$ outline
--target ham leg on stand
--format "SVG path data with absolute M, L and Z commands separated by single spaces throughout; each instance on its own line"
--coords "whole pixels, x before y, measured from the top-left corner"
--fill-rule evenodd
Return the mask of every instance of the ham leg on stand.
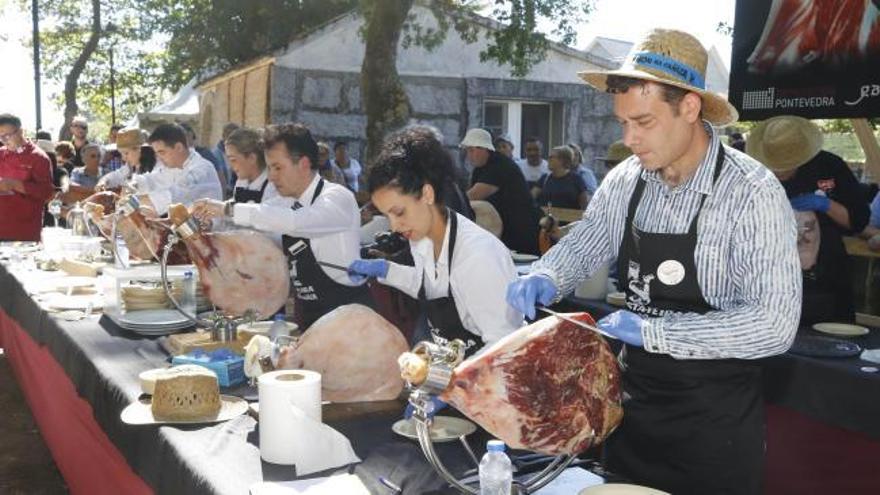
M 576 454 L 602 442 L 621 421 L 623 413 L 621 405 L 620 372 L 617 361 L 604 338 L 597 334 L 551 316 L 520 329 L 459 364 L 452 370 L 451 377 L 439 397 L 513 448 L 525 449 L 549 455 Z M 417 345 L 416 352 L 401 355 L 399 361 L 402 377 L 414 386 L 419 386 L 431 376 L 437 376 Z M 594 320 L 585 312 L 565 315 L 593 326 Z
M 168 220 L 159 219 L 147 209 L 137 209 L 126 215 L 119 215 L 117 220 L 116 229 L 124 239 L 129 250 L 131 257 L 142 260 L 158 260 L 163 246 L 167 241 L 170 231 L 170 224 Z M 121 199 L 116 193 L 109 191 L 103 191 L 92 195 L 84 201 L 84 206 L 104 237 L 112 242 L 114 214 Z M 169 264 L 189 264 L 189 259 L 186 250 L 183 246 L 176 246 L 169 256 Z
M 277 368 L 284 369 L 306 369 L 322 373 L 322 398 L 334 402 L 356 402 L 390 400 L 397 398 L 404 386 L 397 365 L 397 357 L 408 349 L 407 343 L 399 329 L 373 310 L 363 305 L 353 304 L 340 307 L 323 316 L 315 322 L 293 347 L 282 348 Z
M 257 312 L 258 319 L 269 318 L 285 304 L 289 294 L 289 271 L 286 258 L 280 248 L 268 237 L 258 232 L 249 230 L 237 230 L 218 232 L 203 232 L 197 229 L 189 229 L 191 233 L 182 236 L 191 260 L 197 267 L 204 292 L 210 301 L 227 315 L 242 316 L 249 310 Z M 171 207 L 169 215 L 175 227 L 193 224 L 189 221 L 189 213 L 185 206 L 177 204 Z

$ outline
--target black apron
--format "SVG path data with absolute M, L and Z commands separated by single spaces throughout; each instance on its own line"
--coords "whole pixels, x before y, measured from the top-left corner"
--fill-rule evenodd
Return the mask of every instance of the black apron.
M 450 225 L 450 230 L 448 246 L 448 256 L 449 284 L 446 297 L 427 299 L 425 291 L 424 272 L 422 278 L 422 285 L 419 291 L 419 301 L 421 309 L 427 317 L 429 329 L 432 335 L 441 337 L 448 341 L 459 339 L 467 345 L 466 355 L 469 355 L 477 350 L 478 341 L 475 335 L 467 330 L 461 321 L 451 289 L 451 275 L 453 258 L 457 233 L 457 220 L 455 212 L 447 208 L 447 214 Z
M 650 353 L 639 347 L 624 345 L 620 358 L 623 367 L 624 415 L 622 423 L 606 442 L 605 455 L 608 469 L 635 482 L 677 494 L 756 494 L 762 492 L 764 444 L 764 419 L 759 367 L 755 362 L 733 359 L 703 360 L 678 360 L 664 354 Z M 619 252 L 618 273 L 626 282 L 627 309 L 649 317 L 675 312 L 705 313 L 713 309 L 705 299 L 699 286 L 694 254 L 697 243 L 697 224 L 704 196 L 686 234 L 662 234 L 639 231 L 632 223 L 645 186 L 644 180 L 640 178 L 629 204 L 624 234 Z M 712 185 L 720 174 L 724 157 L 723 147 L 719 149 Z
M 234 189 L 233 198 L 235 203 L 246 203 L 251 202 L 256 203 L 260 203 L 266 188 L 269 182 L 268 176 L 259 191 L 253 190 L 242 187 L 237 187 Z
M 289 260 L 296 302 L 295 321 L 303 331 L 307 330 L 318 318 L 342 305 L 359 303 L 374 308 L 374 304 L 367 285 L 349 286 L 337 282 L 326 274 L 318 263 L 311 248 L 309 238 L 282 235 L 282 245 Z M 290 251 L 290 247 L 301 240 L 307 247 L 294 257 Z M 324 180 L 320 179 L 311 202 L 312 205 L 323 190 Z M 297 203 L 293 208 L 295 210 L 302 206 Z

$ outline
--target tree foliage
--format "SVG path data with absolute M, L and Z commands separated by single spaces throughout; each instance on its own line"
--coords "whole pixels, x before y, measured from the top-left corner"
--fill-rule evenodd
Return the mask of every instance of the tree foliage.
M 50 95 L 64 107 L 65 120 L 60 130 L 60 137 L 69 138 L 69 121 L 79 113 L 98 124 L 91 127 L 92 132 L 101 131 L 110 126 L 111 114 L 109 53 L 112 46 L 114 53 L 114 71 L 116 82 L 116 107 L 117 121 L 124 121 L 159 101 L 163 95 L 162 90 L 150 82 L 161 69 L 156 47 L 151 48 L 147 42 L 153 37 L 141 22 L 140 2 L 136 0 L 39 0 L 41 51 L 41 66 L 45 78 L 64 85 L 63 93 Z M 18 0 L 21 8 L 30 10 L 30 1 Z
M 365 55 L 361 73 L 361 82 L 367 116 L 367 162 L 377 154 L 382 140 L 387 133 L 407 121 L 411 113 L 408 99 L 398 75 L 396 64 L 397 39 L 405 49 L 414 44 L 430 50 L 440 45 L 452 27 L 467 42 L 475 42 L 479 36 L 479 26 L 471 15 L 484 5 L 474 0 L 438 0 L 419 2 L 430 9 L 436 21 L 436 28 L 419 25 L 412 13 L 415 0 L 360 0 L 360 8 L 365 20 L 363 31 L 365 42 Z M 492 6 L 492 25 L 484 31 L 489 44 L 480 54 L 480 60 L 510 65 L 513 77 L 525 77 L 533 66 L 545 58 L 551 41 L 537 29 L 542 22 L 553 26 L 549 34 L 565 44 L 573 44 L 576 39 L 575 27 L 594 9 L 594 0 L 495 0 Z

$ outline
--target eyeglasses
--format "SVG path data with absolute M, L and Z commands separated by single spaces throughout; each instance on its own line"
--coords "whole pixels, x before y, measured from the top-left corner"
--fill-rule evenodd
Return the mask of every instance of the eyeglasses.
M 20 129 L 15 129 L 15 130 L 8 133 L 2 134 L 0 134 L 0 141 L 6 141 L 10 138 L 14 137 L 19 133 Z

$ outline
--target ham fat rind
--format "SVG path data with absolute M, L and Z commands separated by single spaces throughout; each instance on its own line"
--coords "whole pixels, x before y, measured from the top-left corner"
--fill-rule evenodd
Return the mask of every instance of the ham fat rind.
M 397 367 L 396 360 L 399 355 L 407 350 L 407 342 L 399 330 L 379 314 L 364 305 L 353 304 L 339 307 L 317 320 L 301 338 L 294 349 L 284 349 L 278 364 L 278 368 L 295 369 L 306 369 L 322 373 L 322 398 L 334 402 L 356 402 L 390 400 L 397 398 L 404 385 Z
M 450 384 L 440 397 L 513 448 L 526 449 L 547 454 L 575 454 L 602 442 L 622 420 L 620 372 L 616 359 L 605 340 L 597 334 L 551 316 L 524 327 L 497 342 L 487 349 L 458 365 L 454 370 Z M 568 315 L 594 326 L 594 320 L 586 313 Z

